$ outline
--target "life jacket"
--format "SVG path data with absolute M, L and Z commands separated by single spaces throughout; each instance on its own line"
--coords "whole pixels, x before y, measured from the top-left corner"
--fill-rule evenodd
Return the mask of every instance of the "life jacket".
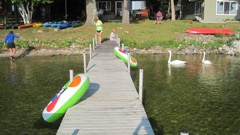
M 161 17 L 162 15 L 162 14 L 159 10 L 156 15 L 157 17 Z

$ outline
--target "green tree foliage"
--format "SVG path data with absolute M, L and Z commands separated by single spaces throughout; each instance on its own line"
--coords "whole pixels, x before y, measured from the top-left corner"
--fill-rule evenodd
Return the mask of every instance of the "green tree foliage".
M 17 6 L 19 12 L 23 19 L 24 23 L 25 24 L 30 23 L 32 22 L 33 8 L 38 5 L 41 4 L 51 3 L 54 1 L 52 0 L 7 0 L 9 1 L 15 5 Z

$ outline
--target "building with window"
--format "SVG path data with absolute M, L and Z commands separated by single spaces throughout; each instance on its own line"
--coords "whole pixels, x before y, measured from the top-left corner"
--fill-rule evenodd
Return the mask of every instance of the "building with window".
M 182 14 L 183 19 L 196 19 L 200 21 L 201 22 L 223 22 L 227 20 L 240 20 L 240 13 L 239 8 L 240 0 L 182 0 Z
M 99 14 L 101 14 L 102 20 L 106 20 L 117 19 L 115 18 L 120 19 L 122 18 L 123 10 L 123 0 L 96 0 L 96 4 L 97 8 Z M 145 0 L 130 0 L 129 7 L 130 15 L 133 17 L 146 17 L 146 13 L 145 13 L 147 1 Z M 148 15 L 147 16 L 148 18 Z

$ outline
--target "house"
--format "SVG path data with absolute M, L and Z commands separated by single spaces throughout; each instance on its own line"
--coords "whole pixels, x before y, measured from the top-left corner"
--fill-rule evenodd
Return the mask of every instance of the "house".
M 100 16 L 103 21 L 114 19 L 121 19 L 123 14 L 123 0 L 96 0 L 96 4 L 98 12 L 101 14 Z M 148 17 L 148 16 L 146 12 L 146 6 L 148 1 L 146 0 L 130 0 L 129 6 L 130 12 L 130 16 L 133 17 Z
M 0 24 L 2 24 L 1 27 L 2 28 L 4 23 L 5 27 L 6 27 L 6 24 L 11 24 L 12 27 L 14 25 L 12 24 L 17 24 L 21 22 L 22 20 L 19 14 L 18 13 L 16 6 L 14 6 L 11 2 L 3 0 L 0 0 Z
M 193 20 L 195 19 L 201 22 L 208 22 L 212 23 L 217 22 L 223 22 L 227 20 L 239 20 L 240 18 L 240 13 L 239 8 L 240 0 L 182 0 L 182 19 L 189 19 Z

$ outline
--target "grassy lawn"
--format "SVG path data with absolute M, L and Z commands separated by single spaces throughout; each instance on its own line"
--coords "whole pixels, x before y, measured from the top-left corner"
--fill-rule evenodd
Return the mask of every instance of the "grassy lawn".
M 120 23 L 108 22 L 103 24 L 104 31 L 103 32 L 103 38 L 109 38 L 110 31 L 114 28 L 116 28 L 116 31 L 121 39 L 121 41 L 123 44 L 132 48 L 150 48 L 157 45 L 164 46 L 171 46 L 173 43 L 172 47 L 177 47 L 179 42 L 183 42 L 182 36 L 188 28 L 197 27 L 213 27 L 217 28 L 224 27 L 232 29 L 236 33 L 240 31 L 240 23 L 236 22 L 220 23 L 205 23 L 193 22 L 189 20 L 166 21 L 164 20 L 161 25 L 154 24 L 154 20 L 148 20 L 144 21 L 140 21 L 134 22 L 128 25 Z M 15 41 L 18 47 L 26 47 L 26 44 L 36 47 L 69 47 L 74 44 L 78 47 L 83 47 L 87 46 L 92 43 L 92 39 L 95 33 L 95 25 L 85 25 L 75 28 L 69 28 L 62 30 L 57 31 L 56 28 L 35 27 L 23 29 L 14 29 L 13 32 L 18 35 L 23 38 Z M 0 32 L 0 37 L 2 40 L 0 43 L 1 48 L 4 39 L 6 35 L 11 29 L 3 30 L 3 28 Z

